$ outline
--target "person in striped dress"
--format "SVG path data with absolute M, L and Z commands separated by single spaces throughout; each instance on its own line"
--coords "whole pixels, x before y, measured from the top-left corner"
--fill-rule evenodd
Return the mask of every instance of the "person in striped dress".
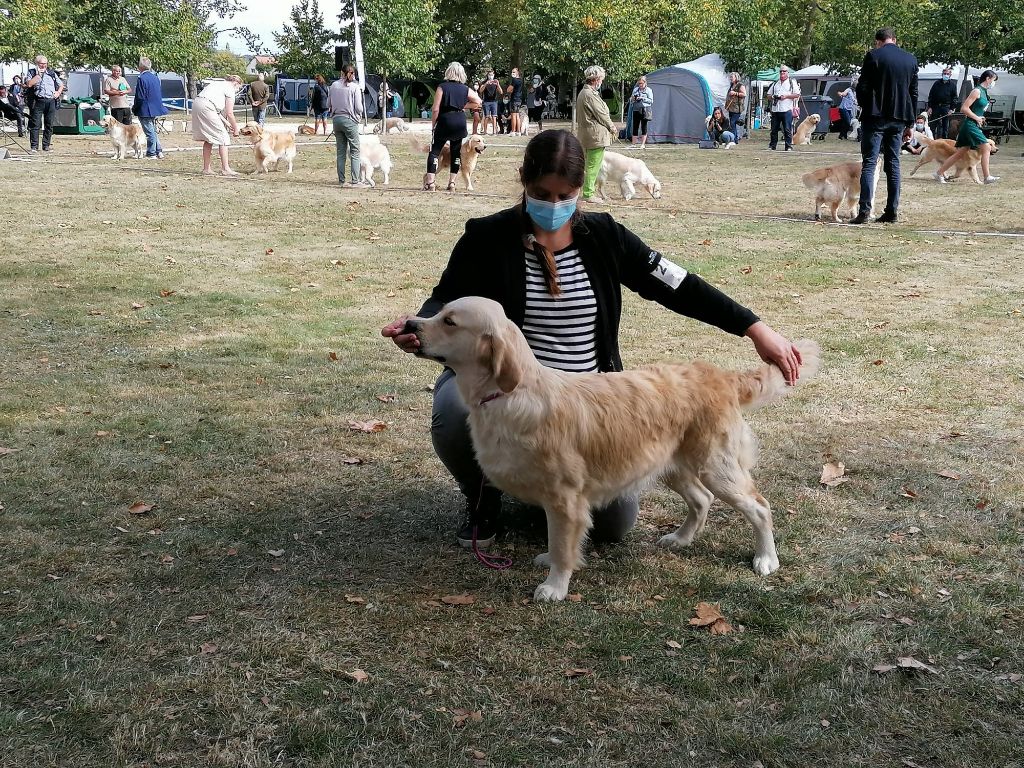
M 446 303 L 464 296 L 482 296 L 500 302 L 509 318 L 522 329 L 533 352 L 543 365 L 571 372 L 622 371 L 618 340 L 623 286 L 675 312 L 751 339 L 757 354 L 765 361 L 777 365 L 791 384 L 798 378 L 801 359 L 793 344 L 760 320 L 755 314 L 648 245 L 606 213 L 583 213 L 576 207 L 584 182 L 586 159 L 580 140 L 564 130 L 547 130 L 530 139 L 519 174 L 525 193 L 518 205 L 483 218 L 469 220 L 436 287 L 417 315 L 423 317 L 435 315 Z M 488 484 L 474 456 L 467 420 L 468 412 L 455 384 L 453 370 L 445 368 L 434 386 L 431 435 L 435 452 L 455 478 L 467 500 L 466 514 L 456 534 L 461 545 L 485 547 L 495 539 L 502 493 Z M 630 494 L 593 513 L 592 540 L 620 541 L 635 524 L 639 508 L 637 496 Z M 406 315 L 381 329 L 404 351 L 414 353 L 420 345 L 414 334 L 405 332 Z

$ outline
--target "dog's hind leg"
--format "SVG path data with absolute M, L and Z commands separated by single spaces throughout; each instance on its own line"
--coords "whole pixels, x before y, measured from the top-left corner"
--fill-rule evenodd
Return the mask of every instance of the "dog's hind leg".
M 773 522 L 770 506 L 757 490 L 747 469 L 742 467 L 736 457 L 720 455 L 717 460 L 713 458 L 701 476 L 701 481 L 717 496 L 745 516 L 755 530 L 755 551 L 752 564 L 754 572 L 763 577 L 779 569 L 779 562 L 773 534 Z
M 560 601 L 565 599 L 573 571 L 577 568 L 582 558 L 582 546 L 591 522 L 589 507 L 585 499 L 581 497 L 571 497 L 545 509 L 547 520 L 549 553 L 539 556 L 535 562 L 551 567 L 548 576 L 535 590 L 534 600 L 538 602 Z
M 707 514 L 714 497 L 689 468 L 681 468 L 674 473 L 664 478 L 664 482 L 685 500 L 689 508 L 688 517 L 675 531 L 660 538 L 657 543 L 660 548 L 679 549 L 689 546 L 703 530 L 706 524 Z

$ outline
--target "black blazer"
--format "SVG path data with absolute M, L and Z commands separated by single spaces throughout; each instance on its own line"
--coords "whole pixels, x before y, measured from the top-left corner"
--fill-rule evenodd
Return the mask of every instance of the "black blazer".
M 603 372 L 623 370 L 618 341 L 623 286 L 678 313 L 715 326 L 740 337 L 757 320 L 757 316 L 689 271 L 676 289 L 657 274 L 664 272 L 661 254 L 645 245 L 639 237 L 604 213 L 586 213 L 573 228 L 574 243 L 585 266 L 597 303 L 596 341 L 599 369 Z M 518 205 L 483 218 L 467 220 L 464 234 L 455 245 L 448 264 L 437 285 L 418 313 L 422 318 L 434 315 L 448 302 L 464 296 L 481 296 L 501 303 L 509 319 L 521 328 L 524 322 L 526 295 L 526 276 L 523 213 Z
M 934 110 L 945 108 L 953 109 L 957 101 L 957 84 L 951 80 L 947 81 L 938 80 L 932 86 L 929 92 L 928 103 L 928 107 Z
M 894 44 L 887 44 L 867 52 L 862 66 L 859 83 L 856 90 L 858 102 L 862 109 L 862 120 L 878 122 L 883 121 L 896 121 L 908 126 L 914 123 L 917 113 L 918 91 L 918 64 L 915 57 Z

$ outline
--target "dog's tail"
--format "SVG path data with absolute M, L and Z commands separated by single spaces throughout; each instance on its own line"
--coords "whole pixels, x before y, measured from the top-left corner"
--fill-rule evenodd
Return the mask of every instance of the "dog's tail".
M 754 370 L 737 374 L 737 392 L 741 407 L 745 410 L 755 409 L 783 397 L 793 389 L 787 385 L 780 369 L 773 365 L 766 365 Z M 816 375 L 820 367 L 820 347 L 815 341 L 805 339 L 797 341 L 795 345 L 801 354 L 802 362 L 798 384 L 802 384 Z
M 412 148 L 415 152 L 419 152 L 425 154 L 429 153 L 430 149 L 429 145 L 415 136 L 410 136 L 409 141 Z

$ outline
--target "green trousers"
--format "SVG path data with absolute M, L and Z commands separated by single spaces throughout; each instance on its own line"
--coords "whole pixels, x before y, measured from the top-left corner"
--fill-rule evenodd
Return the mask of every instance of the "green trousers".
M 582 196 L 584 200 L 590 199 L 594 195 L 596 181 L 603 159 L 605 151 L 604 147 L 585 150 L 585 172 Z

